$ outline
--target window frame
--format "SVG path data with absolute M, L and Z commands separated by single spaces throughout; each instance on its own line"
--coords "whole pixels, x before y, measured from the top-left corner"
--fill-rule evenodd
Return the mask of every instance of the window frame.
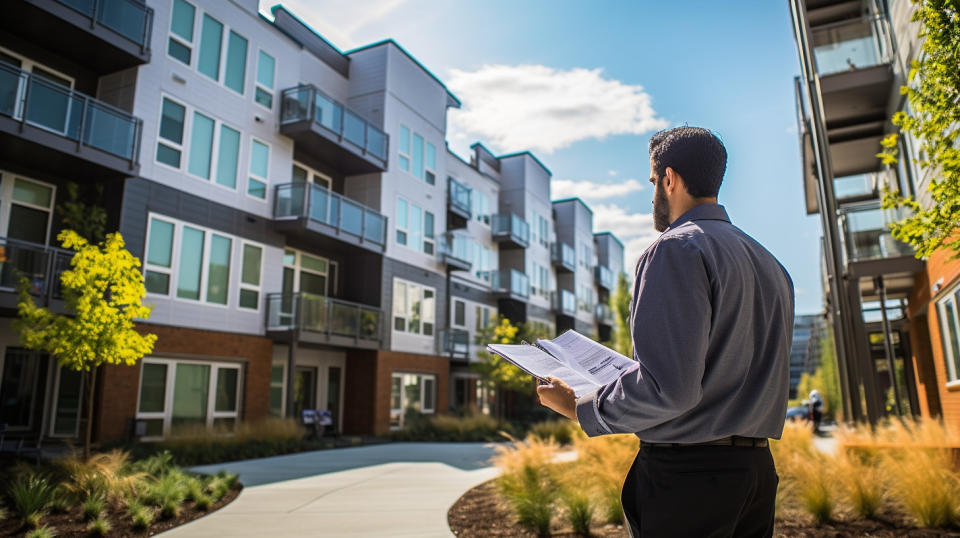
M 263 296 L 262 290 L 263 284 L 264 248 L 262 245 L 243 239 L 238 239 L 240 242 L 239 255 L 240 259 L 238 284 L 237 289 L 237 309 L 252 312 L 259 312 Z M 251 246 L 260 250 L 259 277 L 257 286 L 243 282 L 243 270 L 245 258 L 245 251 L 247 246 Z M 257 292 L 257 307 L 253 309 L 241 305 L 240 296 L 243 290 Z
M 466 301 L 462 300 L 463 299 L 454 298 L 452 302 L 452 319 L 451 326 L 453 327 L 466 329 L 466 310 L 467 308 Z M 462 322 L 460 323 L 457 322 L 457 308 L 458 304 L 462 306 L 463 313 L 462 318 Z
M 951 386 L 960 382 L 960 357 L 954 357 L 950 341 L 951 335 L 949 331 L 953 328 L 953 336 L 957 338 L 958 343 L 960 343 L 960 314 L 957 310 L 958 304 L 958 294 L 960 294 L 960 286 L 954 286 L 940 298 L 935 301 L 938 315 L 938 325 L 940 330 L 946 380 L 946 385 Z M 954 315 L 953 327 L 948 327 L 946 312 L 945 313 L 947 303 L 952 303 Z
M 243 130 L 214 116 L 175 98 L 165 93 L 160 93 L 161 105 L 158 110 L 157 127 L 157 144 L 163 143 L 172 149 L 177 149 L 181 152 L 180 167 L 174 167 L 157 159 L 157 153 L 154 148 L 153 155 L 154 164 L 170 170 L 179 172 L 190 178 L 196 179 L 215 186 L 228 192 L 236 193 L 239 189 L 240 181 L 235 178 L 233 188 L 219 183 L 216 179 L 220 164 L 220 143 L 221 131 L 224 126 L 239 133 L 237 156 L 237 176 L 241 168 L 239 160 L 242 153 L 244 134 Z M 194 118 L 194 114 L 201 114 L 213 121 L 213 134 L 210 151 L 210 178 L 205 178 L 190 171 L 189 161 L 194 149 L 191 144 L 192 140 Z M 174 143 L 159 135 L 159 131 L 163 113 L 163 99 L 167 99 L 174 103 L 184 107 L 185 113 L 183 131 L 183 141 L 178 149 Z
M 269 176 L 272 147 L 270 143 L 254 136 L 250 136 L 248 165 L 247 182 L 245 191 L 245 195 L 250 198 L 259 202 L 266 203 L 269 197 L 270 188 L 269 177 L 259 177 L 254 174 L 253 167 L 254 145 L 257 143 L 264 145 L 267 149 L 267 162 L 266 166 L 267 176 Z M 259 181 L 264 184 L 264 197 L 260 198 L 250 194 L 250 189 L 251 179 L 255 181 Z
M 393 236 L 394 242 L 398 245 L 430 257 L 437 256 L 436 235 L 437 218 L 435 214 L 401 196 L 398 196 L 394 218 L 394 224 L 395 232 Z M 411 246 L 412 233 L 409 224 L 411 208 L 415 208 L 420 214 L 421 228 L 418 233 L 421 241 L 417 248 Z M 402 222 L 399 216 L 400 202 L 406 204 L 406 215 Z M 402 233 L 406 236 L 404 242 L 399 242 L 397 233 Z M 427 222 L 429 214 L 432 226 L 428 231 Z M 428 244 L 430 252 L 427 252 Z
M 46 232 L 43 245 L 49 245 L 52 228 L 52 221 L 57 203 L 57 186 L 52 184 L 4 169 L 0 169 L 0 236 L 8 238 L 12 209 L 14 205 L 47 213 Z M 46 207 L 12 199 L 17 179 L 50 189 L 50 207 Z
M 438 392 L 437 375 L 432 373 L 397 371 L 391 372 L 391 385 L 390 408 L 389 413 L 391 420 L 395 413 L 400 417 L 397 425 L 390 424 L 389 428 L 392 430 L 397 430 L 405 427 L 406 402 L 404 379 L 407 376 L 420 377 L 420 414 L 436 414 L 436 409 Z M 396 377 L 400 379 L 400 400 L 401 408 L 392 408 L 393 400 L 393 381 Z M 426 382 L 429 379 L 432 383 L 433 406 L 429 409 L 425 408 Z
M 411 167 L 412 165 L 412 136 L 413 130 L 408 126 L 402 122 L 399 123 L 400 127 L 397 134 L 398 138 L 397 148 L 398 162 L 398 168 L 403 171 L 411 175 L 412 175 Z M 403 154 L 402 149 L 403 146 L 401 137 L 405 128 L 407 132 L 406 140 L 408 152 Z M 407 164 L 405 168 L 402 164 L 401 158 L 406 159 Z
M 245 91 L 248 83 L 247 78 L 247 69 L 249 57 L 249 52 L 251 48 L 251 43 L 250 39 L 236 31 L 234 27 L 224 24 L 225 32 L 224 31 L 222 50 L 224 53 L 222 56 L 223 63 L 221 77 L 223 80 L 221 83 L 224 87 L 240 96 L 245 96 Z M 240 90 L 239 91 L 226 84 L 226 80 L 230 54 L 230 38 L 231 34 L 236 36 L 245 42 L 243 65 L 241 72 Z
M 436 317 L 437 300 L 438 296 L 435 288 L 401 278 L 394 277 L 392 282 L 391 293 L 393 297 L 391 308 L 391 331 L 395 333 L 402 333 L 416 337 L 429 338 L 434 338 L 437 332 Z M 407 303 L 411 286 L 419 289 L 419 301 L 421 308 L 419 315 L 419 325 L 418 332 L 409 331 L 410 324 L 409 322 L 413 315 L 412 307 L 408 304 L 404 304 L 404 315 L 399 317 L 396 310 L 398 295 L 393 292 L 398 284 L 405 286 L 405 291 L 402 295 L 404 303 Z M 426 295 L 428 291 L 432 293 L 433 306 L 429 322 L 426 315 L 427 311 L 424 307 L 427 299 Z M 396 321 L 398 317 L 404 320 L 404 329 L 400 330 L 396 328 Z M 424 329 L 426 323 L 430 323 L 432 327 L 430 335 Z
M 186 0 L 181 0 L 194 8 L 191 41 L 187 42 L 184 38 L 174 33 L 172 29 L 172 25 L 174 20 L 173 12 L 176 2 L 176 0 L 170 2 L 170 23 L 168 26 L 168 39 L 166 43 L 165 52 L 167 57 L 196 70 L 195 63 L 195 54 L 194 56 L 197 30 L 197 18 L 200 11 L 196 5 Z M 191 62 L 186 64 L 179 59 L 171 55 L 169 51 L 169 39 L 177 41 L 183 46 L 190 50 L 190 58 Z
M 183 172 L 186 154 L 186 142 L 188 138 L 188 124 L 192 122 L 190 111 L 190 107 L 185 103 L 174 98 L 163 92 L 160 92 L 160 106 L 158 111 L 157 124 L 157 144 L 163 144 L 169 148 L 180 152 L 180 167 L 175 167 L 158 159 L 156 148 L 154 148 L 153 155 L 154 163 L 162 167 L 180 172 Z M 163 116 L 163 103 L 165 99 L 184 108 L 184 115 L 181 136 L 182 141 L 178 144 L 160 135 L 160 130 L 162 126 Z
M 254 91 L 252 96 L 255 105 L 272 112 L 275 101 L 275 93 L 277 73 L 277 60 L 275 56 L 265 51 L 263 48 L 257 47 L 257 52 L 256 72 L 254 78 Z M 273 77 L 271 81 L 272 87 L 268 88 L 264 87 L 259 80 L 261 53 L 266 55 L 273 59 L 274 64 L 273 73 Z M 270 95 L 271 107 L 266 107 L 256 99 L 258 89 L 262 90 Z

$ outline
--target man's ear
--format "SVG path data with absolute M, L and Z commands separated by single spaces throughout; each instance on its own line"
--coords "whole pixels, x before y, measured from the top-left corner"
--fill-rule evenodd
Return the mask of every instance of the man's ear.
M 669 166 L 665 168 L 664 179 L 664 187 L 668 193 L 673 194 L 674 190 L 678 187 L 678 175 L 673 168 Z

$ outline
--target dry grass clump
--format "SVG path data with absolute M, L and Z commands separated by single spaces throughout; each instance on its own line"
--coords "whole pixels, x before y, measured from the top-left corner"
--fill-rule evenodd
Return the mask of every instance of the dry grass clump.
M 498 486 L 501 492 L 507 499 L 514 511 L 520 524 L 541 535 L 548 534 L 555 509 L 555 501 L 558 495 L 557 484 L 551 464 L 557 450 L 557 444 L 551 440 L 546 441 L 531 436 L 525 441 L 513 440 L 512 445 L 502 445 L 495 448 L 495 455 L 491 460 L 494 465 L 501 469 L 502 473 L 498 481 Z
M 792 457 L 789 467 L 794 479 L 795 492 L 804 507 L 818 525 L 829 522 L 833 516 L 836 500 L 829 474 L 831 467 L 828 457 L 818 453 L 807 454 L 795 453 Z
M 139 489 L 143 488 L 148 474 L 141 472 L 132 471 L 129 466 L 129 453 L 116 450 L 110 452 L 95 454 L 86 460 L 74 456 L 58 460 L 56 464 L 68 478 L 62 484 L 63 489 L 83 501 L 96 498 L 103 499 L 101 505 L 110 500 L 121 499 L 136 495 Z
M 577 486 L 582 488 L 585 483 L 591 486 L 591 495 L 598 499 L 603 520 L 609 523 L 623 523 L 623 511 L 621 501 L 621 490 L 627 474 L 639 448 L 639 439 L 633 435 L 611 435 L 589 438 L 581 431 L 574 437 L 574 445 L 578 453 L 577 468 L 580 471 L 572 476 L 577 482 Z
M 877 464 L 876 458 L 866 454 L 848 451 L 841 451 L 832 458 L 831 474 L 837 481 L 846 498 L 858 516 L 870 519 L 875 517 L 883 505 L 886 496 L 887 472 L 885 467 Z

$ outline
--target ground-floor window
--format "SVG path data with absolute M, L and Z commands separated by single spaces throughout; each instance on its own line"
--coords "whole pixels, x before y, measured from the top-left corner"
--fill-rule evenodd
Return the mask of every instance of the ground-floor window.
M 391 383 L 391 398 L 390 425 L 391 429 L 398 429 L 403 427 L 409 416 L 420 414 L 431 414 L 435 412 L 436 392 L 436 375 L 426 374 L 393 373 Z
M 242 372 L 239 364 L 149 358 L 144 360 L 142 365 L 137 417 L 145 423 L 144 439 L 159 438 L 190 429 L 214 429 L 221 432 L 232 432 L 239 417 L 240 391 L 242 384 Z
M 954 289 L 947 295 L 938 301 L 937 305 L 939 316 L 940 331 L 942 336 L 945 362 L 945 368 L 948 383 L 960 380 L 960 315 L 958 315 L 958 296 L 960 296 L 960 287 Z
M 283 363 L 273 363 L 271 370 L 271 376 L 269 400 L 270 409 L 269 410 L 271 416 L 278 417 L 284 417 L 285 403 L 284 381 L 285 369 Z
M 9 430 L 30 430 L 38 418 L 33 415 L 38 406 L 36 401 L 42 385 L 39 381 L 45 377 L 45 367 L 48 361 L 47 357 L 23 348 L 10 346 L 6 348 L 0 363 L 0 423 L 6 423 Z

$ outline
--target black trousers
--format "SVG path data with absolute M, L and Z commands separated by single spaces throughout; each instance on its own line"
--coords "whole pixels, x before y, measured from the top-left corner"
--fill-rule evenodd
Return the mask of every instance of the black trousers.
M 770 451 L 766 448 L 714 446 L 684 447 L 657 447 L 641 446 L 623 486 L 621 498 L 631 537 L 705 537 L 712 536 L 772 537 L 778 477 Z

